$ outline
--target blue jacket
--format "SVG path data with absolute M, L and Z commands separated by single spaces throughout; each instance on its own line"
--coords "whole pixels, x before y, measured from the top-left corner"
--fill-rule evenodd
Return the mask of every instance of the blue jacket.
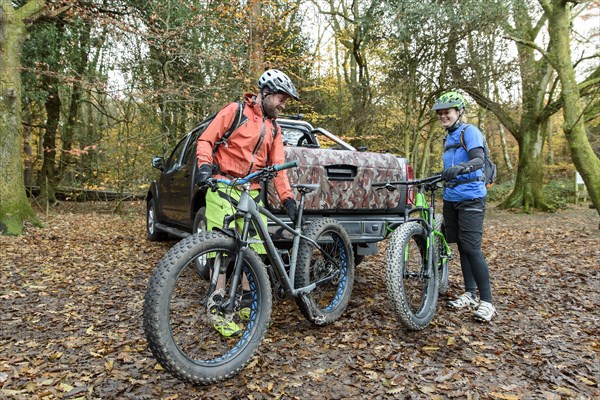
M 461 146 L 455 148 L 445 149 L 443 156 L 443 162 L 444 170 L 452 166 L 469 161 L 468 150 L 478 147 L 484 147 L 484 139 L 482 134 L 476 126 L 468 125 L 463 134 L 463 138 L 467 151 Z M 454 202 L 458 202 L 482 197 L 486 196 L 487 192 L 483 179 L 450 187 L 445 187 L 443 195 L 443 200 Z M 454 144 L 460 143 L 460 132 L 465 128 L 465 124 L 462 124 L 447 133 L 445 145 L 447 147 Z M 452 183 L 479 178 L 483 177 L 483 170 L 479 169 L 470 173 L 458 176 Z

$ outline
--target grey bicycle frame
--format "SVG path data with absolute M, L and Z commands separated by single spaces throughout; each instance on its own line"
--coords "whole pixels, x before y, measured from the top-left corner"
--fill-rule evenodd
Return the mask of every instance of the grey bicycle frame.
M 297 297 L 312 291 L 320 281 L 311 283 L 310 285 L 300 288 L 294 289 L 295 275 L 300 238 L 307 240 L 319 249 L 322 249 L 315 241 L 301 234 L 301 224 L 295 224 L 295 228 L 291 228 L 285 223 L 263 207 L 259 206 L 252 198 L 249 193 L 250 189 L 250 183 L 241 184 L 242 190 L 240 198 L 236 207 L 237 211 L 236 215 L 243 214 L 244 220 L 240 239 L 242 244 L 237 253 L 242 256 L 237 258 L 234 267 L 234 274 L 229 296 L 229 301 L 225 308 L 233 307 L 233 300 L 235 296 L 235 292 L 240 282 L 241 271 L 243 259 L 243 255 L 253 241 L 248 239 L 248 234 L 251 221 L 254 221 L 260 237 L 267 248 L 267 254 L 274 265 L 277 277 L 284 286 L 285 290 L 294 297 Z M 285 265 L 275 246 L 273 241 L 270 236 L 267 227 L 261 219 L 262 214 L 293 235 L 293 239 L 289 265 L 290 269 L 288 274 L 285 269 Z M 302 194 L 297 221 L 301 221 L 304 203 L 304 196 Z

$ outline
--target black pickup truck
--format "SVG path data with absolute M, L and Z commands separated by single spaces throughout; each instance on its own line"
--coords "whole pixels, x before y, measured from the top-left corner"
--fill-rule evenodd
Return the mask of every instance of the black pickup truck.
M 341 139 L 322 128 L 315 129 L 307 122 L 296 119 L 278 119 L 285 146 L 286 161 L 299 160 L 298 168 L 287 171 L 291 183 L 320 183 L 320 189 L 305 196 L 305 222 L 322 217 L 332 217 L 339 221 L 348 232 L 354 247 L 357 265 L 364 256 L 377 253 L 377 243 L 387 237 L 386 224 L 403 220 L 404 210 L 410 202 L 406 188 L 392 192 L 372 188 L 370 183 L 386 181 L 401 181 L 413 178 L 413 170 L 405 159 L 386 153 L 359 151 Z M 205 229 L 205 191 L 198 188 L 194 183 L 194 175 L 196 171 L 196 142 L 209 122 L 204 122 L 194 128 L 181 139 L 168 159 L 154 156 L 151 164 L 161 171 L 159 178 L 151 183 L 146 197 L 147 205 L 147 236 L 149 240 L 161 240 L 168 234 L 184 237 L 194 232 Z M 285 213 L 281 206 L 272 183 L 267 183 L 266 190 L 260 191 L 266 206 L 279 217 L 286 219 Z M 278 247 L 288 247 L 291 241 L 270 225 L 270 232 Z M 322 146 L 326 141 L 330 147 Z

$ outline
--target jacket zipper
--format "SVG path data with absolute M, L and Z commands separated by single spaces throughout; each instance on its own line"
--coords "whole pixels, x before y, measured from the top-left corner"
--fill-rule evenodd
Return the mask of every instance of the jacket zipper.
M 250 166 L 248 172 L 249 173 L 251 172 L 255 162 L 255 155 L 258 151 L 262 145 L 266 131 L 266 127 L 264 117 L 262 120 L 262 125 L 259 138 L 252 152 L 252 154 Z

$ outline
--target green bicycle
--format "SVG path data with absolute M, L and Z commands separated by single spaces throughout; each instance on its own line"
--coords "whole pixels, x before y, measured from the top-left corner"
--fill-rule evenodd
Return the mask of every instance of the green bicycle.
M 388 290 L 401 321 L 410 330 L 422 330 L 431 322 L 436 310 L 439 293 L 445 294 L 448 288 L 449 271 L 448 266 L 452 253 L 444 234 L 443 216 L 435 213 L 435 191 L 442 187 L 440 174 L 423 179 L 401 182 L 374 183 L 373 187 L 395 191 L 397 185 L 415 186 L 417 190 L 413 207 L 406 211 L 404 222 L 389 226 L 394 230 L 390 237 L 386 263 L 386 278 Z M 430 200 L 428 204 L 425 192 L 429 192 Z

